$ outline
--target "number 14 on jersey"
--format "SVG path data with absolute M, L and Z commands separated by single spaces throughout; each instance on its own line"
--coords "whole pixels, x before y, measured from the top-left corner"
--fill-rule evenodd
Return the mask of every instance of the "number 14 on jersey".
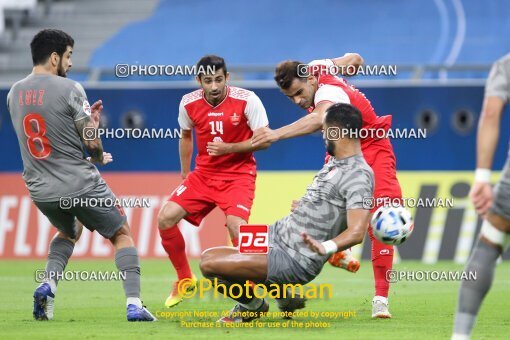
M 214 135 L 219 134 L 223 135 L 223 121 L 211 121 L 209 123 L 211 127 L 211 134 Z

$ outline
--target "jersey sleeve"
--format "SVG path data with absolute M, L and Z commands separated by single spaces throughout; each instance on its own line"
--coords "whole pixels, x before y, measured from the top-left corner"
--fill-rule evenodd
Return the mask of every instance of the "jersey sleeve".
M 342 103 L 351 104 L 350 100 L 346 92 L 341 88 L 337 86 L 325 84 L 321 86 L 318 89 L 315 94 L 314 101 L 316 107 L 320 102 L 327 101 L 334 103 Z
M 510 58 L 506 58 L 495 62 L 491 69 L 486 85 L 485 92 L 485 96 L 495 96 L 501 98 L 505 103 L 509 101 L 510 95 Z
M 345 191 L 346 209 L 367 209 L 367 200 L 371 200 L 373 196 L 373 190 L 374 186 L 373 177 L 367 171 L 363 171 L 353 179 L 346 186 Z
M 181 129 L 186 130 L 191 130 L 194 125 L 190 117 L 189 116 L 187 111 L 182 100 L 181 101 L 179 107 L 178 122 Z
M 91 113 L 91 107 L 89 103 L 84 89 L 81 84 L 75 82 L 73 87 L 71 89 L 70 94 L 68 99 L 68 103 L 71 108 L 71 114 L 72 118 L 76 121 L 86 118 L 86 117 L 90 117 Z
M 248 120 L 248 124 L 252 131 L 259 128 L 267 126 L 269 125 L 267 114 L 264 106 L 259 98 L 255 93 L 251 93 L 247 99 L 247 104 L 245 110 L 245 114 Z
M 309 67 L 310 66 L 320 65 L 329 67 L 334 66 L 334 62 L 330 59 L 317 59 L 319 60 L 314 60 L 308 63 Z

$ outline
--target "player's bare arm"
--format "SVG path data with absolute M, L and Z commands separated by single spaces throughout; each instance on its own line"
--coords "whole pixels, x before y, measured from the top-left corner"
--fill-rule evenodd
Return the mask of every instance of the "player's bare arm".
M 493 158 L 499 137 L 501 116 L 505 103 L 500 97 L 494 96 L 489 96 L 485 98 L 478 128 L 477 141 L 477 169 L 481 169 L 486 173 L 490 174 L 490 170 L 492 167 Z M 489 178 L 482 179 L 481 177 L 477 177 L 472 187 L 470 194 L 471 199 L 475 207 L 477 213 L 484 216 L 492 204 L 493 196 Z
M 102 102 L 101 98 L 91 105 L 91 110 L 93 117 L 97 117 L 101 114 L 104 107 L 102 103 Z M 102 163 L 98 163 L 98 164 L 105 165 L 109 163 L 113 162 L 113 158 L 112 154 L 107 152 L 103 152 L 103 159 Z M 90 162 L 95 163 L 91 156 L 86 159 Z
M 207 145 L 208 154 L 212 156 L 220 156 L 225 154 L 236 153 L 244 153 L 257 151 L 267 149 L 271 144 L 268 142 L 262 144 L 257 147 L 253 146 L 250 138 L 246 140 L 241 142 L 234 143 L 216 142 L 209 142 Z
M 93 135 L 94 138 L 89 138 L 89 136 L 85 136 L 85 131 L 92 130 L 92 129 L 97 130 L 100 121 L 95 122 L 92 117 L 86 117 L 75 121 L 75 126 L 79 134 L 82 141 L 91 157 L 90 161 L 93 163 L 103 164 L 103 148 L 101 140 L 96 132 Z M 83 129 L 87 128 L 87 130 Z
M 322 243 L 312 238 L 305 232 L 302 233 L 303 240 L 311 250 L 321 255 L 329 254 L 347 249 L 362 242 L 365 234 L 366 234 L 369 223 L 370 214 L 369 210 L 363 209 L 351 209 L 347 211 L 347 222 L 348 228 L 339 235 L 331 240 L 326 241 Z M 327 249 L 329 244 L 333 248 L 336 244 L 336 249 Z
M 94 103 L 91 106 L 91 111 L 94 116 L 99 115 L 101 114 L 104 107 L 103 106 L 101 98 L 100 100 L 98 100 Z
M 334 103 L 325 101 L 318 104 L 313 112 L 301 118 L 295 122 L 275 130 L 273 130 L 268 127 L 259 128 L 255 130 L 252 138 L 252 142 L 253 147 L 258 147 L 267 143 L 271 144 L 277 141 L 310 134 L 320 130 L 322 127 L 323 118 L 327 109 Z
M 102 163 L 99 164 L 104 165 L 105 165 L 109 163 L 113 162 L 113 155 L 112 157 L 111 153 L 103 152 L 103 159 Z M 92 163 L 94 163 L 91 157 L 87 157 L 87 160 Z
M 364 60 L 359 54 L 355 53 L 345 53 L 344 56 L 336 58 L 331 59 L 332 62 L 341 70 L 346 70 L 345 67 L 351 65 L 355 66 L 356 67 L 356 71 L 364 64 Z M 348 72 L 342 72 L 340 73 L 344 76 L 348 76 L 356 73 L 354 72 L 350 71 Z
M 181 176 L 184 180 L 191 171 L 191 161 L 193 149 L 193 137 L 192 130 L 188 130 L 182 129 L 182 137 L 179 141 L 179 152 L 181 168 Z

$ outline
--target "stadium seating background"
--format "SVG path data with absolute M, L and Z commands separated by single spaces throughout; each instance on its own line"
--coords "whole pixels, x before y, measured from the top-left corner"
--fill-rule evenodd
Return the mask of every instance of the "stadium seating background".
M 377 2 L 368 0 L 350 1 L 319 0 L 312 2 L 300 0 L 273 1 L 269 0 L 231 2 L 227 0 L 210 1 L 202 0 L 194 1 L 192 5 L 186 1 L 162 0 L 152 16 L 145 20 L 128 25 L 95 51 L 89 62 L 90 67 L 112 67 L 118 63 L 165 64 L 187 64 L 195 62 L 204 54 L 215 53 L 224 56 L 230 65 L 273 65 L 284 59 L 296 59 L 306 62 L 314 59 L 335 56 L 346 51 L 355 51 L 363 55 L 369 64 L 405 64 L 410 65 L 433 64 L 489 64 L 510 50 L 510 7 L 505 0 L 481 1 L 471 0 L 437 1 L 401 0 Z M 465 72 L 455 76 L 468 78 L 476 73 Z

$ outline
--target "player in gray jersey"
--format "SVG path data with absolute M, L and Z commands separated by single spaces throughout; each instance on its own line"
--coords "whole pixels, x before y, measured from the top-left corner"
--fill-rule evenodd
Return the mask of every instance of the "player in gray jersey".
M 457 340 L 469 339 L 478 313 L 484 298 L 489 290 L 493 280 L 496 262 L 500 255 L 507 249 L 510 242 L 510 152 L 499 180 L 493 191 L 491 185 L 491 171 L 494 153 L 498 142 L 502 112 L 510 98 L 510 53 L 494 63 L 485 87 L 485 97 L 478 127 L 477 144 L 477 166 L 474 183 L 471 189 L 470 196 L 476 210 L 484 219 L 478 240 L 473 249 L 464 271 L 477 273 L 477 280 L 461 282 L 452 339 Z
M 111 241 L 115 249 L 115 262 L 119 271 L 124 273 L 123 285 L 127 300 L 127 320 L 132 321 L 152 321 L 156 320 L 140 301 L 140 268 L 138 255 L 122 207 L 108 206 L 107 202 L 115 202 L 115 197 L 100 175 L 94 163 L 104 165 L 112 161 L 111 154 L 104 153 L 100 138 L 96 137 L 102 108 L 102 101 L 97 102 L 90 107 L 83 87 L 78 83 L 65 77 L 72 65 L 71 58 L 74 41 L 68 34 L 59 30 L 45 29 L 36 34 L 31 43 L 33 70 L 31 74 L 13 85 L 7 96 L 7 104 L 19 144 L 24 167 L 23 178 L 34 203 L 58 230 L 50 244 L 46 269 L 46 280 L 34 291 L 34 306 L 33 315 L 36 320 L 53 319 L 54 300 L 58 282 L 73 251 L 75 243 L 81 234 L 82 226 L 75 223 L 77 218 L 91 231 L 95 230 Z M 91 156 L 86 157 L 83 144 Z M 96 202 L 88 207 L 86 202 Z
M 256 283 L 273 284 L 306 284 L 316 277 L 331 254 L 351 247 L 362 242 L 368 226 L 370 211 L 363 203 L 363 199 L 372 197 L 374 185 L 373 172 L 363 158 L 359 139 L 345 138 L 339 134 L 340 129 L 347 129 L 353 132 L 350 136 L 355 136 L 362 125 L 361 114 L 356 108 L 348 104 L 333 104 L 327 111 L 323 126 L 328 153 L 333 156 L 317 174 L 299 203 L 289 215 L 277 221 L 269 227 L 269 254 L 241 254 L 237 248 L 229 247 L 219 247 L 206 250 L 202 255 L 200 269 L 205 277 L 218 279 L 223 285 L 218 285 L 217 289 L 229 294 L 234 286 L 244 285 L 245 290 L 241 294 L 233 293 L 238 304 L 231 311 L 230 315 L 219 320 L 223 322 L 248 322 L 258 317 L 270 307 L 263 299 L 254 297 L 253 288 L 244 283 L 248 280 Z

